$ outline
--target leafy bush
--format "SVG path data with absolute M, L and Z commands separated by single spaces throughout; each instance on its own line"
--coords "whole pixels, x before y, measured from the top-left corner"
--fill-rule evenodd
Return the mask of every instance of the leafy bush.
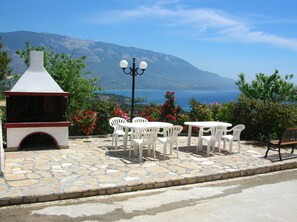
M 232 122 L 233 120 L 233 115 L 236 104 L 237 103 L 232 100 L 228 103 L 223 103 L 219 104 L 216 102 L 210 104 L 210 108 L 212 112 L 212 119 L 215 121 L 228 122 Z
M 281 132 L 284 128 L 297 126 L 297 104 L 283 104 L 276 102 L 271 101 L 263 102 L 257 99 L 251 98 L 241 95 L 236 106 L 234 110 L 233 117 L 233 125 L 241 123 L 245 125 L 246 129 L 243 131 L 242 136 L 245 139 L 250 140 L 265 141 L 278 138 Z
M 204 104 L 206 103 L 201 103 L 195 100 L 196 99 L 191 99 L 189 103 L 190 105 L 190 111 L 189 116 L 190 114 L 190 119 L 193 121 L 212 121 L 213 119 L 212 111 L 210 105 Z
M 233 123 L 233 115 L 236 104 L 236 102 L 232 101 L 228 103 L 222 103 L 220 104 L 216 102 L 209 104 L 201 103 L 193 99 L 190 100 L 190 105 L 191 109 L 189 113 L 189 117 L 190 121 L 217 121 Z M 196 132 L 198 132 L 198 129 L 192 129 Z
M 107 134 L 112 132 L 112 128 L 109 125 L 109 119 L 112 117 L 116 107 L 118 106 L 114 99 L 115 98 L 110 98 L 106 100 L 104 100 L 96 99 L 92 104 L 91 106 L 93 110 L 95 110 L 97 113 L 96 126 L 94 130 L 94 134 L 99 135 Z
M 238 123 L 242 123 L 246 125 L 246 128 L 242 134 L 245 139 L 251 140 L 266 141 L 272 139 L 277 139 L 285 128 L 297 126 L 297 106 L 295 102 L 297 101 L 297 88 L 293 83 L 289 82 L 293 77 L 293 75 L 287 75 L 283 79 L 278 73 L 277 69 L 272 75 L 267 76 L 262 73 L 256 74 L 256 79 L 251 82 L 251 84 L 246 83 L 244 74 L 243 73 L 239 75 L 239 79 L 236 84 L 241 92 L 240 96 L 233 113 L 234 121 L 233 119 L 234 124 Z
M 190 115 L 189 117 L 188 113 L 180 113 L 182 114 L 178 114 L 177 123 L 175 124 L 183 126 L 183 131 L 181 131 L 185 133 L 188 132 L 188 126 L 183 124 L 185 123 L 184 122 L 190 121 Z
M 143 112 L 138 115 L 141 116 L 145 118 L 149 121 L 160 121 L 161 113 L 161 106 L 153 104 L 149 105 L 151 106 L 146 106 L 145 110 Z
M 241 92 L 241 94 L 249 98 L 258 99 L 262 101 L 285 102 L 297 102 L 297 86 L 293 83 L 288 81 L 294 78 L 294 74 L 286 75 L 283 79 L 278 73 L 277 69 L 273 74 L 268 76 L 262 73 L 256 74 L 256 79 L 251 82 L 251 84 L 246 83 L 244 73 L 239 74 L 239 79 L 236 84 Z

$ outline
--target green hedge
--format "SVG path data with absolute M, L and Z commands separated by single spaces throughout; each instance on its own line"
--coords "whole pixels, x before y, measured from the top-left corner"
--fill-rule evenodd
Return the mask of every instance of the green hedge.
M 284 128 L 293 127 L 297 126 L 297 104 L 284 104 L 277 102 L 263 102 L 259 100 L 255 99 L 248 98 L 244 96 L 240 96 L 233 112 L 233 118 L 232 122 L 234 126 L 235 125 L 240 123 L 245 125 L 246 127 L 242 134 L 243 139 L 249 140 L 262 141 L 266 141 L 272 139 L 277 139 L 280 135 Z
M 224 103 L 220 104 L 216 103 L 208 104 L 198 102 L 193 99 L 190 102 L 191 110 L 187 113 L 174 104 L 174 101 L 170 107 L 170 112 L 165 112 L 169 105 L 169 102 L 165 102 L 163 106 L 159 106 L 151 104 L 144 107 L 144 110 L 136 114 L 138 116 L 142 116 L 151 121 L 168 121 L 172 120 L 174 124 L 178 124 L 183 125 L 183 122 L 188 121 L 218 121 L 229 122 L 234 126 L 238 124 L 244 124 L 246 127 L 242 134 L 241 138 L 246 140 L 263 141 L 267 141 L 271 139 L 277 139 L 284 128 L 291 127 L 297 127 L 297 104 L 282 103 L 276 102 L 263 102 L 260 100 L 246 97 L 242 95 L 239 97 L 237 102 L 232 101 L 228 103 Z M 112 99 L 105 100 L 96 100 L 90 103 L 90 109 L 98 114 L 95 128 L 92 134 L 104 134 L 111 133 L 113 129 L 109 126 L 108 119 L 114 116 L 119 116 L 124 118 L 128 116 L 126 112 L 121 109 L 122 105 Z M 78 128 L 74 125 L 71 129 L 70 134 L 79 134 L 80 132 Z M 170 117 L 171 119 L 165 119 L 161 116 Z

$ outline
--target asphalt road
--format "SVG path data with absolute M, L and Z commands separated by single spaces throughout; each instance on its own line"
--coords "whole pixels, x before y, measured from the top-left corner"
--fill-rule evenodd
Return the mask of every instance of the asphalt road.
M 297 168 L 296 170 L 284 171 L 275 173 L 215 182 L 205 183 L 161 189 L 113 195 L 43 203 L 4 207 L 0 208 L 0 222 L 17 222 L 53 221 L 57 222 L 62 221 L 82 221 L 86 222 L 105 221 L 118 221 L 122 222 L 129 221 L 153 222 L 160 221 L 164 222 L 168 221 L 172 222 L 179 221 L 183 222 L 192 221 L 226 221 L 230 222 L 235 221 L 257 221 L 262 222 L 267 221 L 271 222 L 278 221 L 294 222 L 297 221 Z

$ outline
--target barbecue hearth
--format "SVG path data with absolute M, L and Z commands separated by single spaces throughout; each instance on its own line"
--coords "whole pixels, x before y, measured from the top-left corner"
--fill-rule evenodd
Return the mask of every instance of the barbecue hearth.
M 65 114 L 67 99 L 70 93 L 63 91 L 60 87 L 45 69 L 43 66 L 43 51 L 30 51 L 30 65 L 26 72 L 21 77 L 12 89 L 9 91 L 4 92 L 6 99 L 6 122 L 4 125 L 7 130 L 7 150 L 19 150 L 23 141 L 29 137 L 36 138 L 31 135 L 40 135 L 44 134 L 52 139 L 57 148 L 68 148 L 68 129 L 71 124 L 66 119 Z

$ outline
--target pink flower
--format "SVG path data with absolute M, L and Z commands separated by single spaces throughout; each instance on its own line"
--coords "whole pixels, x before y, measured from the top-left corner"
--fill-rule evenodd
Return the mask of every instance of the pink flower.
M 170 117 L 168 118 L 174 121 L 176 120 L 175 116 L 171 115 L 167 116 Z

